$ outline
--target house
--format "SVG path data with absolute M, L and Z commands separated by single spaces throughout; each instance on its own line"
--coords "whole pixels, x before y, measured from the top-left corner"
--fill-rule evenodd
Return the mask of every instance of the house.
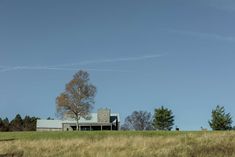
M 117 113 L 111 113 L 111 110 L 106 108 L 104 109 L 102 109 L 102 108 L 98 110 L 97 113 L 92 113 L 85 119 L 86 118 L 81 118 L 79 121 L 79 130 L 85 131 L 94 130 L 119 130 L 120 126 L 120 121 L 119 114 Z M 43 119 L 37 120 L 37 125 L 36 130 L 39 131 L 71 131 L 76 130 L 76 121 L 69 116 L 65 116 L 64 119 L 60 120 L 47 120 Z

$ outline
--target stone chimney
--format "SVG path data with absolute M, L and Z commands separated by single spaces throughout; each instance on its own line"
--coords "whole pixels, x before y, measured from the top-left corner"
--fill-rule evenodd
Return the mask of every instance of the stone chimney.
M 100 108 L 99 110 L 98 108 L 97 116 L 99 124 L 100 123 L 110 123 L 110 118 L 111 110 L 106 108 Z

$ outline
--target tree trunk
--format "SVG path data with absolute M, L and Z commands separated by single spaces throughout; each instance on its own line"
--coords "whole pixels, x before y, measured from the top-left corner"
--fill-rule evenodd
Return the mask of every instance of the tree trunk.
M 79 119 L 81 118 L 77 117 L 76 118 L 76 130 L 79 131 Z

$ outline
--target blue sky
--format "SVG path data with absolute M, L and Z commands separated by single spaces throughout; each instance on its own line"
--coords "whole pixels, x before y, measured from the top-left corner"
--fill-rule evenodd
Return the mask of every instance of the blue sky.
M 55 116 L 55 98 L 64 90 L 65 84 L 71 80 L 74 73 L 81 69 L 87 70 L 90 74 L 91 81 L 97 88 L 94 111 L 101 107 L 111 108 L 113 112 L 120 112 L 122 120 L 134 110 L 146 110 L 153 113 L 154 108 L 158 108 L 162 105 L 173 110 L 175 117 L 175 125 L 184 130 L 198 130 L 201 126 L 209 128 L 208 123 L 213 108 L 218 104 L 225 106 L 226 111 L 231 113 L 234 118 L 235 112 L 235 81 L 234 63 L 235 55 L 235 2 L 231 0 L 177 0 L 173 1 L 167 0 L 150 0 L 146 1 L 134 0 L 107 1 L 100 0 L 74 1 L 48 0 L 34 1 L 30 0 L 15 1 L 1 0 L 0 6 L 0 117 L 6 117 L 13 118 L 17 113 L 45 118 Z

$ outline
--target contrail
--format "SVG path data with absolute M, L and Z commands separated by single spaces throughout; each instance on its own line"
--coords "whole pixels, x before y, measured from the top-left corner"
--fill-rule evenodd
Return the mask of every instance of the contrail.
M 155 55 L 148 55 L 136 57 L 127 57 L 123 58 L 109 59 L 93 60 L 83 61 L 79 63 L 64 64 L 51 66 L 52 67 L 68 67 L 80 65 L 89 65 L 94 64 L 109 63 L 121 62 L 132 61 L 138 61 L 151 59 L 158 58 L 163 56 L 165 55 L 157 54 Z
M 107 69 L 103 69 L 87 68 L 64 68 L 48 67 L 31 67 L 21 66 L 23 67 L 17 66 L 19 67 L 14 67 L 0 70 L 0 72 L 5 72 L 19 70 L 51 70 L 66 71 L 76 71 L 80 69 L 86 70 L 89 71 L 93 71 L 108 72 L 131 72 L 126 70 L 121 70 Z
M 146 55 L 144 56 L 134 57 L 130 57 L 111 59 L 92 60 L 91 60 L 79 62 L 80 63 L 64 64 L 59 65 L 43 66 L 0 66 L 0 72 L 4 72 L 20 70 L 56 70 L 69 71 L 73 71 L 77 70 L 82 69 L 89 71 L 93 71 L 114 72 L 131 72 L 129 71 L 123 70 L 105 69 L 86 68 L 78 67 L 74 67 L 77 66 L 82 66 L 95 64 L 110 63 L 120 62 L 135 61 L 147 60 L 157 58 L 162 56 L 164 55 Z
M 185 30 L 181 30 L 169 29 L 168 31 L 175 33 L 185 34 L 188 35 L 200 37 L 207 38 L 212 38 L 218 40 L 228 41 L 231 42 L 235 42 L 235 37 L 231 36 L 226 36 L 213 33 L 198 32 Z

